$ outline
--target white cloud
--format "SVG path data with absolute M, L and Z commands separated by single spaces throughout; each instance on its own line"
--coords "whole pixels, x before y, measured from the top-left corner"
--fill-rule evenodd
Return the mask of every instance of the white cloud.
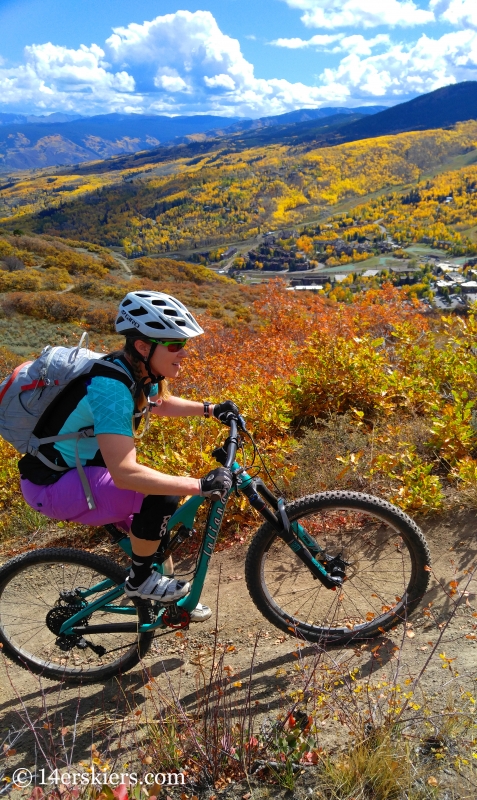
M 322 48 L 327 46 L 334 42 L 343 38 L 344 34 L 328 35 L 330 34 L 324 34 L 320 35 L 316 35 L 307 40 L 304 40 L 298 37 L 290 38 L 279 38 L 270 42 L 271 45 L 290 49 L 300 49 L 312 47 L 315 48 Z
M 284 0 L 289 6 L 303 11 L 302 20 L 306 26 L 322 28 L 353 27 L 367 28 L 385 25 L 390 26 L 408 26 L 421 25 L 434 21 L 434 15 L 432 11 L 421 9 L 411 0 Z M 476 0 L 466 0 L 470 3 Z
M 416 43 L 409 45 L 398 44 L 390 46 L 384 53 L 362 58 L 355 52 L 343 58 L 338 67 L 325 69 L 320 77 L 321 85 L 346 87 L 351 97 L 364 99 L 381 98 L 389 101 L 403 99 L 408 95 L 424 93 L 458 81 L 475 79 L 477 75 L 477 33 L 469 30 L 445 34 L 439 39 L 432 39 L 423 34 Z
M 95 44 L 88 47 L 81 45 L 77 51 L 47 43 L 40 45 L 33 45 L 25 47 L 25 63 L 17 68 L 0 67 L 0 95 L 4 105 L 28 106 L 39 109 L 86 110 L 103 109 L 106 102 L 109 110 L 119 110 L 131 102 L 129 95 L 135 91 L 134 78 L 124 70 L 113 72 L 105 59 L 105 52 Z
M 151 80 L 156 75 L 172 70 L 186 80 L 189 86 L 199 89 L 203 84 L 205 78 L 213 79 L 224 75 L 247 82 L 253 82 L 253 66 L 242 56 L 239 41 L 222 33 L 213 15 L 207 11 L 179 11 L 173 14 L 164 15 L 141 25 L 133 23 L 126 28 L 116 28 L 106 43 L 111 60 L 127 67 L 134 75 L 138 83 L 146 91 L 151 89 Z
M 302 49 L 306 48 L 323 49 L 329 52 L 337 53 L 341 52 L 354 53 L 360 55 L 370 55 L 373 48 L 382 45 L 389 45 L 390 39 L 387 34 L 379 34 L 371 39 L 367 39 L 359 34 L 347 36 L 343 33 L 331 35 L 326 34 L 320 35 L 316 35 L 307 40 L 302 39 L 297 37 L 293 38 L 280 38 L 270 42 L 271 45 L 290 49 Z M 330 50 L 329 46 L 334 43 L 338 43 Z
M 430 8 L 442 21 L 450 23 L 454 25 L 460 25 L 475 28 L 477 28 L 477 4 L 476 0 L 431 0 L 430 4 Z
M 132 23 L 126 27 L 115 28 L 102 49 L 95 44 L 73 50 L 51 44 L 35 45 L 25 48 L 25 63 L 19 67 L 0 68 L 0 95 L 4 105 L 20 110 L 31 109 L 76 111 L 80 113 L 102 113 L 109 111 L 160 113 L 210 113 L 252 116 L 281 113 L 303 106 L 317 106 L 334 102 L 340 103 L 347 94 L 347 89 L 310 86 L 281 79 L 262 79 L 254 77 L 254 66 L 243 57 L 239 42 L 223 33 L 212 14 L 206 11 L 178 11 L 141 24 Z
M 343 36 L 337 46 L 333 48 L 333 52 L 346 52 L 362 56 L 371 55 L 373 49 L 380 46 L 390 46 L 390 37 L 386 34 L 379 34 L 371 39 L 367 39 L 358 33 L 350 36 Z
M 157 75 L 154 79 L 154 85 L 157 87 L 173 93 L 187 91 L 189 88 L 187 84 L 180 76 L 176 75 L 163 74 L 161 75 Z
M 210 88 L 215 88 L 233 90 L 236 88 L 235 82 L 230 75 L 225 74 L 221 74 L 213 77 L 205 76 L 204 79 L 205 84 Z

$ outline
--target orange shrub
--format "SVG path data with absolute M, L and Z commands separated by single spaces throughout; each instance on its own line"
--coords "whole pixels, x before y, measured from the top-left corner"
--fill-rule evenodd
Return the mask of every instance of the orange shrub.
M 2 303 L 4 310 L 14 310 L 22 314 L 51 321 L 65 322 L 81 319 L 89 308 L 89 304 L 80 297 L 72 293 L 58 294 L 54 292 L 38 292 L 34 294 L 28 294 L 21 292 L 11 293 Z
M 85 312 L 84 318 L 89 327 L 93 330 L 98 332 L 111 333 L 115 331 L 114 324 L 118 311 L 117 306 L 110 304 L 94 307 Z

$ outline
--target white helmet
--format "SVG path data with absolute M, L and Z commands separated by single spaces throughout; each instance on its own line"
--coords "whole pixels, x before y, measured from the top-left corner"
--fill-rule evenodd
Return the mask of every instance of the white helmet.
M 204 331 L 187 309 L 180 301 L 164 293 L 144 290 L 145 291 L 129 292 L 120 304 L 118 316 L 115 323 L 116 331 L 121 334 L 141 337 L 149 339 L 188 339 L 203 334 Z

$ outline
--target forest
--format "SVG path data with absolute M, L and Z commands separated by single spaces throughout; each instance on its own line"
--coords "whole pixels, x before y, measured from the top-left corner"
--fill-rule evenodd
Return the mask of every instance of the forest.
M 15 225 L 26 231 L 90 241 L 99 245 L 121 247 L 128 256 L 193 250 L 250 238 L 270 228 L 303 224 L 319 217 L 323 219 L 344 203 L 352 206 L 362 198 L 371 199 L 369 208 L 363 206 L 362 216 L 366 222 L 374 223 L 376 214 L 388 209 L 381 193 L 416 190 L 426 198 L 418 226 L 413 223 L 412 235 L 441 240 L 466 240 L 458 230 L 448 235 L 447 226 L 464 225 L 472 213 L 472 199 L 467 192 L 453 209 L 453 215 L 434 216 L 436 199 L 445 192 L 445 183 L 459 182 L 458 174 L 426 179 L 421 186 L 421 176 L 440 169 L 459 157 L 468 163 L 473 162 L 477 138 L 477 122 L 465 122 L 447 130 L 419 131 L 318 149 L 305 145 L 293 147 L 274 145 L 254 148 L 239 153 L 223 151 L 204 154 L 192 159 L 181 159 L 115 172 L 99 172 L 86 175 L 40 175 L 10 182 L 0 189 L 0 225 L 10 232 Z M 473 167 L 469 165 L 467 174 L 472 182 Z

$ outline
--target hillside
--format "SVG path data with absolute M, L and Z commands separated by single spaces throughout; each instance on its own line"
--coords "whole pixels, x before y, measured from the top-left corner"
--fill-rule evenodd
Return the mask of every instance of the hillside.
M 363 107 L 353 109 L 355 117 L 344 117 L 342 109 L 336 109 L 336 116 L 333 123 L 327 118 L 328 127 L 319 116 L 305 118 L 301 117 L 288 119 L 277 117 L 272 126 L 249 126 L 248 130 L 238 128 L 236 136 L 229 136 L 227 130 L 221 140 L 223 144 L 227 141 L 228 145 L 238 148 L 270 143 L 297 144 L 312 142 L 316 145 L 327 146 L 405 132 L 447 127 L 458 122 L 477 119 L 477 82 L 469 81 L 441 88 L 390 108 L 378 110 L 372 114 Z
M 443 87 L 404 103 L 389 108 L 377 114 L 352 123 L 342 132 L 334 138 L 335 142 L 347 142 L 365 138 L 375 137 L 413 130 L 426 130 L 434 128 L 442 128 L 460 122 L 477 118 L 477 81 L 467 81 L 457 84 Z
M 183 137 L 177 140 L 177 145 L 154 148 L 148 153 L 137 153 L 132 156 L 117 156 L 100 164 L 86 165 L 80 171 L 85 174 L 92 172 L 127 169 L 150 163 L 160 163 L 178 158 L 194 158 L 202 154 L 224 150 L 236 152 L 267 144 L 300 145 L 323 147 L 410 131 L 446 128 L 459 122 L 477 119 L 477 82 L 470 81 L 445 87 L 380 112 L 378 107 L 361 107 L 353 109 L 319 109 L 331 112 L 326 120 L 319 114 L 307 109 L 261 120 L 242 121 L 219 133 L 212 131 L 197 137 Z
M 169 259 L 137 259 L 130 267 L 126 261 L 104 248 L 91 243 L 40 236 L 17 236 L 0 235 L 0 338 L 2 346 L 22 355 L 28 355 L 37 351 L 39 343 L 58 336 L 58 325 L 61 325 L 62 336 L 74 342 L 81 330 L 86 328 L 109 344 L 113 334 L 118 301 L 128 292 L 145 288 L 173 293 L 179 291 L 182 299 L 197 313 L 208 311 L 212 317 L 223 320 L 232 325 L 241 320 L 250 320 L 249 307 L 253 299 L 251 290 L 202 266 Z
M 457 124 L 455 129 L 407 133 L 324 148 L 272 146 L 251 148 L 240 153 L 224 151 L 139 166 L 124 170 L 39 177 L 4 184 L 0 197 L 1 225 L 11 230 L 16 226 L 36 232 L 87 240 L 109 246 L 122 246 L 126 253 L 154 253 L 189 250 L 256 236 L 259 231 L 279 226 L 293 226 L 328 215 L 337 204 L 357 202 L 379 191 L 416 184 L 422 174 L 441 168 L 462 155 L 470 165 L 474 160 L 477 121 Z

